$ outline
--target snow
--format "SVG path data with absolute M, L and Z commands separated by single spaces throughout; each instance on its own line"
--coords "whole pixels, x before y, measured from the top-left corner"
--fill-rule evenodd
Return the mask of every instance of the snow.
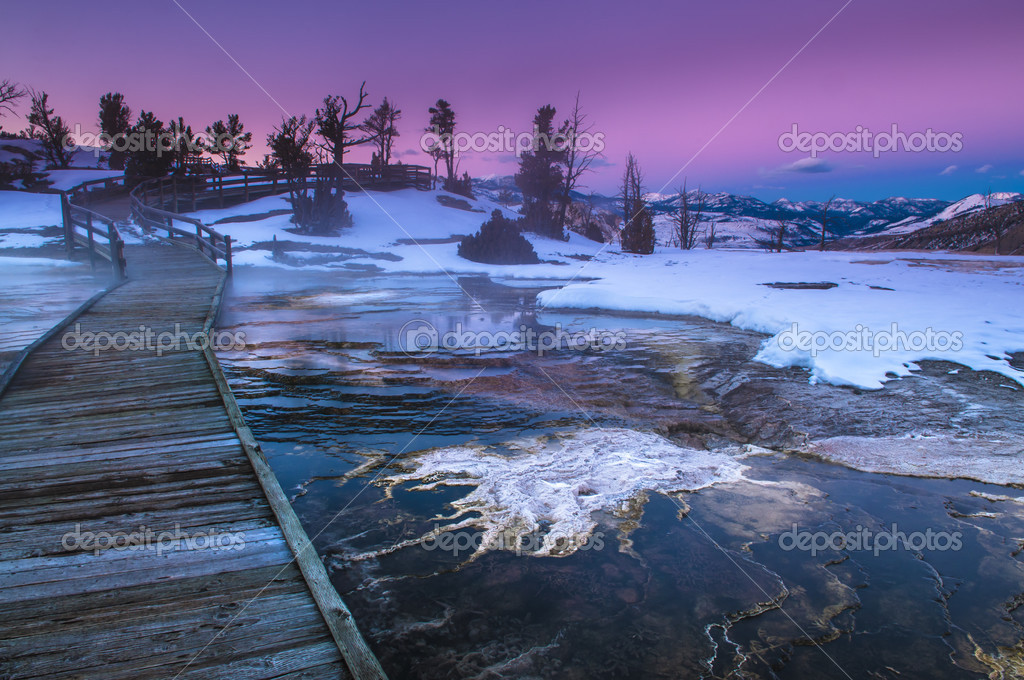
M 829 461 L 867 472 L 922 477 L 961 478 L 1001 485 L 1012 484 L 1024 484 L 1024 469 L 1021 465 L 1021 459 L 1024 455 L 1024 440 L 1016 436 L 1007 434 L 997 437 L 958 437 L 927 435 L 881 438 L 851 437 L 836 437 L 813 442 L 809 451 Z
M 735 251 L 672 251 L 661 249 L 652 256 L 630 256 L 610 252 L 581 270 L 597 280 L 542 292 L 537 300 L 542 307 L 598 309 L 655 314 L 699 316 L 770 335 L 754 359 L 775 367 L 796 366 L 810 369 L 810 380 L 876 390 L 894 376 L 911 375 L 917 361 L 928 359 L 948 360 L 978 370 L 992 370 L 1024 385 L 1024 373 L 1009 366 L 1007 353 L 1024 351 L 1024 310 L 1018 302 L 1024 292 L 1024 257 L 989 258 L 995 267 L 961 266 L 960 262 L 976 263 L 984 259 L 942 254 L 903 256 L 849 252 L 808 252 L 777 254 Z M 774 282 L 835 282 L 838 286 L 828 290 L 773 289 L 762 284 Z M 842 339 L 842 348 L 816 351 L 811 346 L 793 346 L 794 330 L 810 340 Z M 875 347 L 859 341 L 865 329 L 876 339 Z M 885 348 L 886 336 L 900 341 L 900 347 Z M 931 330 L 934 338 L 921 346 L 922 335 Z
M 924 219 L 909 217 L 894 224 L 889 228 L 879 233 L 889 235 L 907 234 L 932 225 L 938 222 L 947 220 L 985 208 L 987 202 L 992 207 L 1024 199 L 1024 195 L 1011 192 L 994 192 L 988 197 L 982 194 L 973 194 L 952 204 L 932 217 Z
M 111 178 L 123 176 L 123 171 L 82 168 L 70 168 L 61 170 L 51 170 L 46 173 L 47 177 L 52 183 L 51 188 L 67 191 L 80 184 L 90 180 Z
M 517 265 L 493 265 L 468 261 L 457 255 L 457 238 L 476 232 L 496 208 L 512 219 L 518 215 L 488 200 L 467 200 L 475 212 L 443 206 L 436 199 L 443 194 L 462 201 L 467 199 L 442 191 L 405 190 L 390 192 L 348 193 L 345 197 L 355 224 L 337 236 L 314 236 L 289 232 L 296 226 L 290 222 L 290 214 L 274 216 L 259 220 L 216 224 L 214 228 L 236 240 L 234 265 L 289 266 L 274 261 L 267 250 L 238 250 L 256 243 L 276 240 L 356 250 L 362 252 L 338 254 L 333 262 L 306 265 L 314 269 L 339 269 L 372 266 L 381 272 L 398 273 L 525 275 Z M 528 235 L 542 261 L 540 265 L 531 265 L 527 277 L 567 279 L 578 266 L 578 255 L 593 255 L 600 251 L 602 245 L 574 234 L 567 243 Z M 209 224 L 228 217 L 260 214 L 290 207 L 284 196 L 265 198 L 228 209 L 199 211 L 191 214 Z M 288 257 L 310 259 L 297 250 Z M 452 242 L 437 244 L 438 239 Z
M 23 229 L 44 226 L 58 226 L 62 224 L 60 201 L 59 195 L 53 194 L 44 194 L 15 191 L 0 191 L 0 232 L 12 229 Z
M 68 260 L 57 260 L 46 258 L 22 257 L 14 257 L 0 256 L 0 271 L 4 271 L 13 267 L 40 268 L 65 267 L 70 268 L 82 268 L 86 266 L 81 263 Z
M 698 248 L 690 251 L 659 247 L 653 255 L 640 256 L 621 253 L 617 244 L 601 245 L 574 234 L 565 243 L 528 234 L 543 263 L 535 265 L 487 265 L 458 258 L 456 236 L 473 233 L 498 205 L 486 200 L 468 201 L 479 213 L 446 207 L 435 200 L 445 192 L 408 190 L 346 195 L 356 225 L 331 238 L 290 234 L 290 215 L 216 225 L 242 247 L 274 238 L 348 250 L 343 253 L 292 253 L 288 259 L 311 269 L 367 269 L 383 273 L 486 274 L 497 280 L 569 280 L 564 288 L 542 292 L 537 300 L 541 307 L 598 309 L 643 314 L 695 315 L 768 335 L 755 359 L 772 366 L 807 368 L 810 381 L 878 390 L 891 378 L 912 375 L 921 360 L 946 360 L 978 370 L 994 371 L 1024 386 L 1024 373 L 1010 366 L 1008 353 L 1024 351 L 1024 310 L 1018 302 L 1024 292 L 1024 258 L 930 253 L 900 254 L 816 251 L 773 254 L 755 251 Z M 271 197 L 229 209 L 196 213 L 207 223 L 230 216 L 257 214 L 289 207 L 284 197 Z M 272 260 L 269 251 L 236 249 L 235 265 L 291 267 Z M 835 282 L 837 286 L 828 290 L 773 289 L 763 284 L 776 282 Z M 793 339 L 836 343 L 836 349 L 794 346 Z
M 38 234 L 28 233 L 0 233 L 0 248 L 10 249 L 17 248 L 35 248 L 42 247 L 55 239 L 44 237 Z

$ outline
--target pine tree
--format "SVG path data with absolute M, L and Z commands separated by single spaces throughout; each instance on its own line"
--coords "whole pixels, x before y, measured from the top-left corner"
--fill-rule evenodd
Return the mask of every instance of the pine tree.
M 126 153 L 123 147 L 126 141 L 123 137 L 131 130 L 131 110 L 124 102 L 124 96 L 120 93 L 108 93 L 100 97 L 99 106 L 99 124 L 101 133 L 111 140 L 107 148 L 109 152 L 108 165 L 110 169 L 121 170 L 125 169 Z
M 390 163 L 394 139 L 400 135 L 395 125 L 401 117 L 402 110 L 395 108 L 386 96 L 381 103 L 360 126 L 361 130 L 368 134 L 377 148 L 377 156 L 381 165 L 386 168 Z
M 132 142 L 128 149 L 125 167 L 126 175 L 134 181 L 141 181 L 148 178 L 164 176 L 170 171 L 174 160 L 173 152 L 162 147 L 161 140 L 168 132 L 161 121 L 151 112 L 143 110 L 131 131 Z
M 220 156 L 228 172 L 236 172 L 240 170 L 240 158 L 251 146 L 252 132 L 245 132 L 244 124 L 240 122 L 238 114 L 229 114 L 227 123 L 220 119 L 206 129 L 206 133 L 211 139 L 211 152 Z
M 524 201 L 524 229 L 557 239 L 564 239 L 564 232 L 557 213 L 552 209 L 552 201 L 556 198 L 563 179 L 560 163 L 565 159 L 564 149 L 559 149 L 553 142 L 554 136 L 553 121 L 556 111 L 554 107 L 546 105 L 539 108 L 534 118 L 534 142 L 531 150 L 523 153 L 520 160 L 520 168 L 515 177 L 516 184 L 522 192 Z
M 455 170 L 455 149 L 454 144 L 455 124 L 456 116 L 449 103 L 443 99 L 438 99 L 434 107 L 427 109 L 430 114 L 429 125 L 425 130 L 438 136 L 438 141 L 432 149 L 432 155 L 436 154 L 437 158 L 444 161 L 447 174 L 443 187 L 447 190 L 451 191 L 456 181 Z

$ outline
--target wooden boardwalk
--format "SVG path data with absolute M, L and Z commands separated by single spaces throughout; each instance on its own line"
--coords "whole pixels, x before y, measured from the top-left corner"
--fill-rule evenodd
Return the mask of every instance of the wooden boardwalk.
M 192 349 L 88 352 L 74 348 L 64 330 L 40 346 L 27 358 L 0 401 L 0 678 L 64 677 L 129 678 L 306 678 L 383 677 L 338 598 L 331 585 L 311 580 L 316 555 L 296 548 L 294 516 L 268 489 L 280 490 L 242 423 L 218 368 L 203 352 Z M 140 325 L 157 332 L 202 332 L 223 281 L 223 272 L 194 251 L 173 244 L 128 247 L 129 281 L 103 297 L 77 319 L 82 332 L 138 332 Z M 144 543 L 131 549 L 99 549 L 114 539 Z M 312 557 L 298 567 L 292 551 Z

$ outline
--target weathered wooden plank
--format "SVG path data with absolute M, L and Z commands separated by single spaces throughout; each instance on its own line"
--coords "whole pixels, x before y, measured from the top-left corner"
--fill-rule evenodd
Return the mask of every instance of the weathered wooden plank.
M 89 353 L 62 347 L 62 333 L 54 333 L 23 360 L 0 402 L 0 528 L 6 540 L 0 548 L 0 607 L 14 615 L 0 619 L 0 675 L 132 678 L 143 676 L 219 677 L 349 677 L 341 652 L 369 655 L 347 660 L 348 667 L 372 670 L 362 677 L 384 677 L 370 652 L 341 644 L 338 631 L 356 630 L 347 611 L 332 605 L 325 573 L 310 583 L 311 561 L 324 570 L 312 550 L 295 550 L 308 542 L 293 513 L 282 522 L 280 486 L 268 500 L 269 470 L 261 454 L 254 458 L 250 433 L 243 423 L 212 353 L 182 348 L 159 353 L 151 350 Z M 158 333 L 178 329 L 191 334 L 209 330 L 223 290 L 223 274 L 194 254 L 178 247 L 129 247 L 130 281 L 99 299 L 75 321 L 83 332 L 134 332 L 142 325 Z M 188 543 L 166 552 L 167 543 L 140 550 L 67 551 L 61 538 L 76 531 L 133 533 L 144 527 L 158 533 L 176 529 L 194 536 L 214 531 L 242 537 L 241 550 L 208 550 Z

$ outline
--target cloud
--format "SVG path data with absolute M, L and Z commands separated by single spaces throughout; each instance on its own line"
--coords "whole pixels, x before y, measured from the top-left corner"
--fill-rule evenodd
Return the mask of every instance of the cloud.
M 834 168 L 822 158 L 803 158 L 793 162 L 779 167 L 764 174 L 769 176 L 781 173 L 798 173 L 809 174 L 826 173 L 831 172 Z
M 945 176 L 953 174 L 959 167 L 956 165 L 950 165 L 940 172 L 940 176 Z
M 993 165 L 989 164 L 984 164 L 975 170 L 976 173 L 984 174 L 988 172 L 993 169 Z

